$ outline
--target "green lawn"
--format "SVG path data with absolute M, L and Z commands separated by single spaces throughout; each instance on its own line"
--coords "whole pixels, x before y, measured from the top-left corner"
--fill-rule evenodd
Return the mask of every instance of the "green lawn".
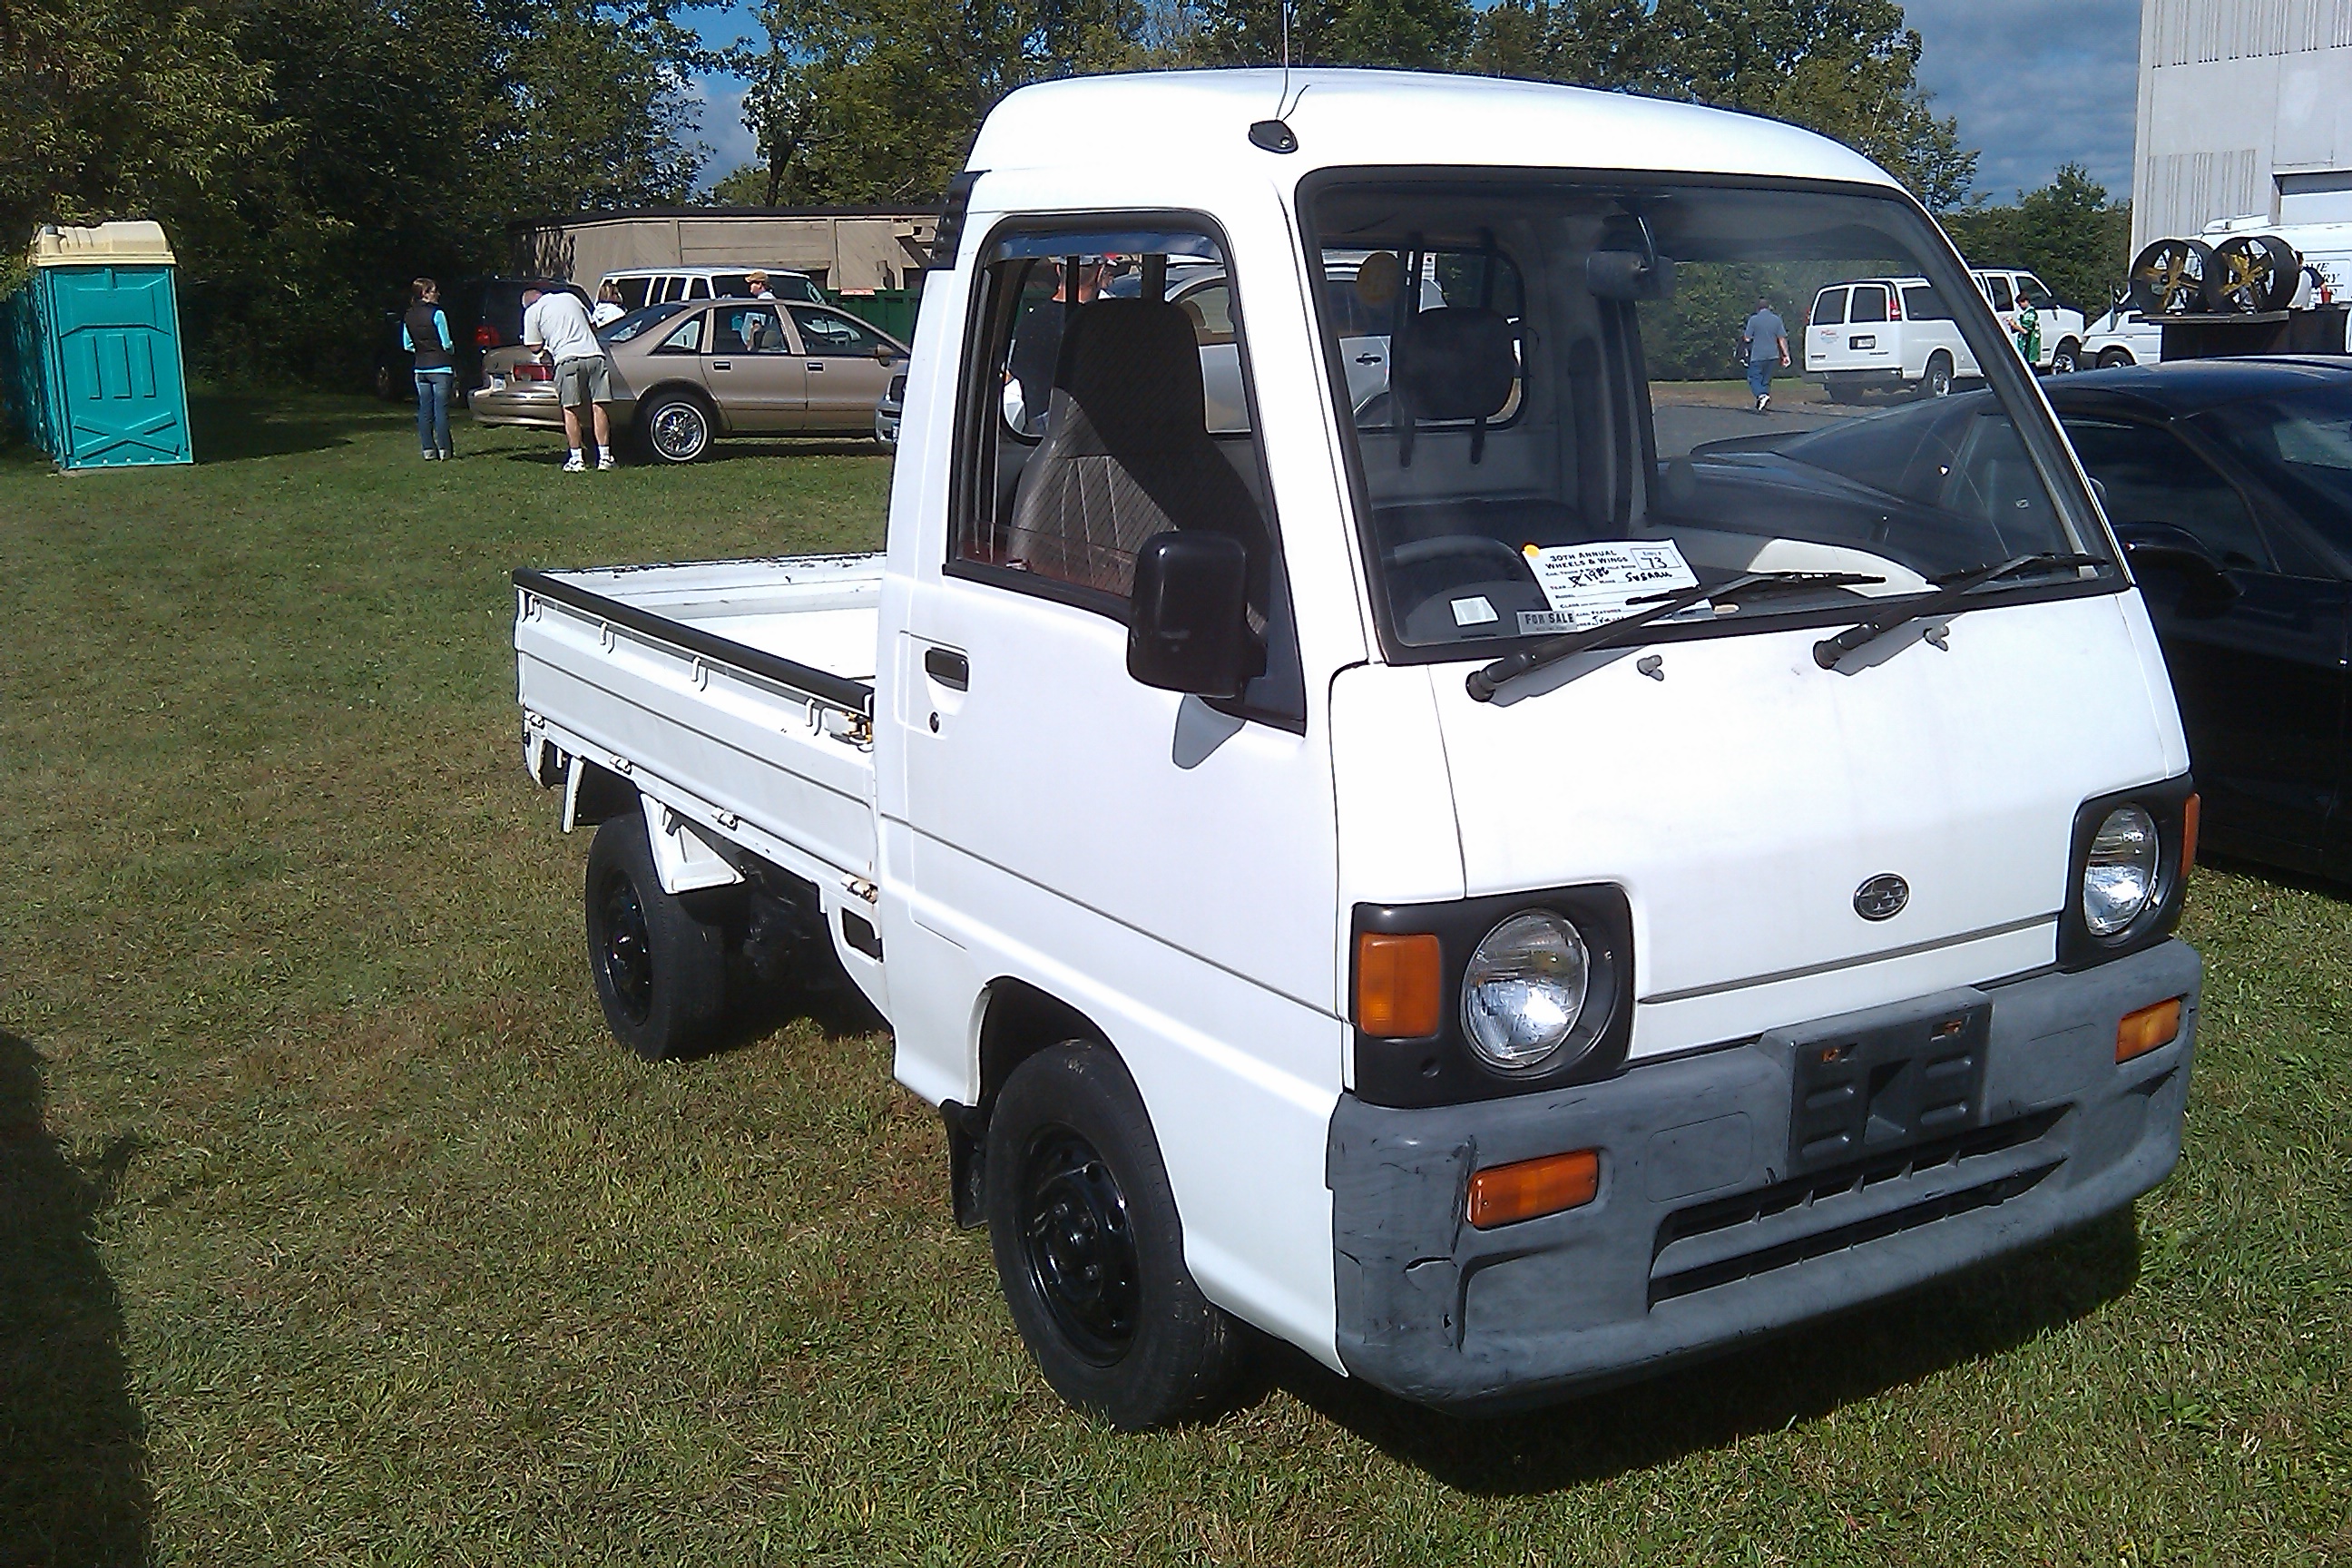
M 2132 1219 L 1728 1362 L 1491 1425 L 1436 1418 L 1276 1354 L 1250 1402 L 1213 1426 L 1133 1439 L 1082 1426 L 1030 1370 L 998 1300 L 984 1237 L 950 1226 L 935 1119 L 888 1079 L 887 1040 L 801 1024 L 715 1058 L 647 1068 L 605 1038 L 578 948 L 582 856 L 518 765 L 507 574 L 514 567 L 866 546 L 877 542 L 888 461 L 856 447 L 735 447 L 697 469 L 560 477 L 552 437 L 457 431 L 458 462 L 420 463 L 404 414 L 325 399 L 203 406 L 195 468 L 58 479 L 20 452 L 0 462 L 0 1563 L 915 1563 L 2143 1564 L 2352 1560 L 2352 903 L 2237 872 L 2201 872 L 2188 923 L 2212 966 L 2185 1165 Z

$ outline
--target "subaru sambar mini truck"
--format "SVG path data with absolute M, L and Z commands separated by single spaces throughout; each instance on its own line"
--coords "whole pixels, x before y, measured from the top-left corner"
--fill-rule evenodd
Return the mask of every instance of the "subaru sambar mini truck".
M 1013 1319 L 1053 1387 L 1109 1426 L 1143 1428 L 1214 1407 L 1254 1329 L 1404 1398 L 1453 1408 L 1520 1405 L 1718 1352 L 2046 1239 L 2130 1204 L 2178 1160 L 2201 966 L 2174 932 L 2198 821 L 2180 725 L 2143 604 L 2059 428 L 1946 237 L 1891 176 L 1850 151 L 1789 125 L 1616 94 L 1406 73 L 1196 73 L 1065 81 L 1014 92 L 990 115 L 952 191 L 908 371 L 884 552 L 516 574 L 525 763 L 593 836 L 584 887 L 591 969 L 613 1033 L 650 1058 L 713 1039 L 758 975 L 843 971 L 889 1023 L 898 1079 L 943 1113 L 953 1215 L 988 1229 Z M 1792 321 L 1832 282 L 1923 279 L 1945 302 L 1990 394 L 1859 415 L 1818 408 L 1759 416 L 1699 386 L 1760 299 Z

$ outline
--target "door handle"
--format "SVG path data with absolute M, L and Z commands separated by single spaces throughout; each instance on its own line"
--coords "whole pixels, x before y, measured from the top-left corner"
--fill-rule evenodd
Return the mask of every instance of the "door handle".
M 941 685 L 956 690 L 967 690 L 969 686 L 969 660 L 965 654 L 940 647 L 929 647 L 925 650 L 924 664 L 927 674 Z
M 824 361 L 813 360 L 807 363 L 806 369 L 812 373 L 821 373 L 826 368 Z
M 1365 353 L 1356 357 L 1355 363 L 1361 364 L 1375 364 L 1382 363 L 1382 356 L 1373 353 Z
M 726 361 L 713 361 L 711 366 L 712 370 L 719 372 L 726 372 L 731 370 L 731 362 Z

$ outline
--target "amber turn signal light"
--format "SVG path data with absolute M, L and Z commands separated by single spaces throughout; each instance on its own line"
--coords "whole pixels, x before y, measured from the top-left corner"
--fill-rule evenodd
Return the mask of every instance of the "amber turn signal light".
M 1438 1034 L 1443 1017 L 1442 952 L 1435 935 L 1365 932 L 1360 936 L 1357 969 L 1356 1022 L 1365 1034 L 1382 1038 L 1423 1038 Z
M 2180 875 L 2185 877 L 2194 866 L 2198 844 L 2200 816 L 2200 795 L 2191 792 L 2184 802 L 2182 841 L 2180 858 Z
M 2120 1064 L 2166 1046 L 2178 1037 L 2181 1021 L 2183 998 L 2176 997 L 2132 1011 L 2120 1019 L 2116 1032 L 2116 1060 Z
M 1467 1216 L 1474 1227 L 1486 1229 L 1581 1206 L 1592 1201 L 1598 1187 L 1599 1151 L 1587 1149 L 1487 1168 L 1474 1174 L 1469 1187 Z

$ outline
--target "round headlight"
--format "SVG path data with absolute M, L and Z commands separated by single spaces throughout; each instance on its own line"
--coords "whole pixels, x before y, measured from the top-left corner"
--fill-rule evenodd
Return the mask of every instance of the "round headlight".
M 2082 894 L 2084 923 L 2092 935 L 2105 939 L 2126 930 L 2148 906 L 2156 893 L 2159 862 L 2158 831 L 2150 815 L 2138 805 L 2123 805 L 2106 815 L 2092 841 L 2084 877 Z
M 1497 925 L 1479 942 L 1467 965 L 1463 984 L 1462 1020 L 1473 1049 L 1489 1065 L 1505 1070 L 1521 1071 L 1536 1068 L 1555 1055 L 1568 1038 L 1586 1004 L 1590 969 L 1587 947 L 1571 922 L 1547 910 L 1513 914 Z

